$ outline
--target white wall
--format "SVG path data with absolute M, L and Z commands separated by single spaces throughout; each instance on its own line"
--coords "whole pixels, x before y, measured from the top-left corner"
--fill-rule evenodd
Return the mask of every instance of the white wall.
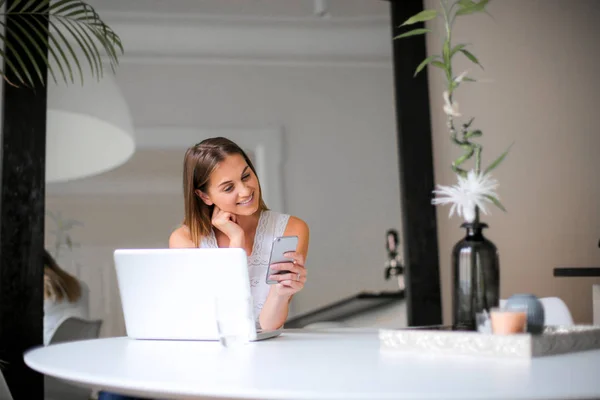
M 285 155 L 283 168 L 285 211 L 306 220 L 311 231 L 308 267 L 310 271 L 308 285 L 294 300 L 293 313 L 301 313 L 364 290 L 396 290 L 398 285 L 393 281 L 384 281 L 385 231 L 390 228 L 400 229 L 399 186 L 395 132 L 392 67 L 386 67 L 215 65 L 126 64 L 119 68 L 118 81 L 131 108 L 135 126 L 146 128 L 156 126 L 215 128 L 242 128 L 283 127 Z M 156 247 L 166 246 L 170 230 L 183 219 L 181 193 L 169 195 L 64 195 L 48 194 L 48 209 L 63 210 L 63 215 L 83 220 L 86 225 L 73 231 L 84 246 L 110 248 L 131 246 Z M 86 260 L 90 268 L 106 268 L 108 253 L 102 259 Z M 183 159 L 184 149 L 179 152 L 166 152 L 159 157 Z M 113 322 L 108 334 L 118 334 L 119 322 Z M 181 179 L 178 171 L 171 176 L 179 183 Z M 108 308 L 114 316 L 114 305 Z
M 386 228 L 399 227 L 399 190 L 393 104 L 392 69 L 372 69 L 329 67 L 318 68 L 218 66 L 157 66 L 124 66 L 120 73 L 119 81 L 131 105 L 136 124 L 149 127 L 155 124 L 194 126 L 283 126 L 285 131 L 286 157 L 284 180 L 286 211 L 305 219 L 311 228 L 310 263 L 311 283 L 296 301 L 297 311 L 307 310 L 358 290 L 383 287 L 384 237 Z
M 600 146 L 600 132 L 597 107 L 600 101 L 600 81 L 595 68 L 600 62 L 600 28 L 597 22 L 600 17 L 600 3 L 595 0 L 504 0 L 490 2 L 489 11 L 493 18 L 483 14 L 460 19 L 456 28 L 455 43 L 471 43 L 473 51 L 485 67 L 483 73 L 465 62 L 457 68 L 457 73 L 471 67 L 475 77 L 494 80 L 490 83 L 477 83 L 457 92 L 462 114 L 476 117 L 475 125 L 483 130 L 483 161 L 486 166 L 514 142 L 510 155 L 494 174 L 500 183 L 499 193 L 508 213 L 493 209 L 493 215 L 482 218 L 491 226 L 486 234 L 499 247 L 501 270 L 501 296 L 505 298 L 516 292 L 527 292 L 542 296 L 559 296 L 566 301 L 576 321 L 590 323 L 592 319 L 592 283 L 600 283 L 598 278 L 553 278 L 553 268 L 566 266 L 579 267 L 600 265 L 599 232 L 600 162 L 596 154 Z M 440 184 L 453 184 L 455 180 L 450 168 L 451 162 L 461 153 L 449 142 L 442 106 L 443 79 L 440 70 L 429 71 L 434 143 L 435 181 Z M 451 317 L 450 256 L 452 245 L 462 237 L 459 219 L 448 220 L 448 208 L 439 208 L 438 219 L 444 315 L 447 323 Z M 440 53 L 440 37 L 428 36 L 429 53 Z M 438 7 L 438 0 L 426 0 L 426 8 Z

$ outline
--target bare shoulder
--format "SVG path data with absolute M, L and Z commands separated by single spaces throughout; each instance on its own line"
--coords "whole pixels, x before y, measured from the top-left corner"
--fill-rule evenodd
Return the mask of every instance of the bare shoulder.
M 196 247 L 192 241 L 190 232 L 188 226 L 183 225 L 174 231 L 173 231 L 169 239 L 169 248 L 192 248 Z
M 308 237 L 309 233 L 309 228 L 306 222 L 299 218 L 294 216 L 290 216 L 285 231 L 285 235 L 289 235 L 304 236 Z
M 284 234 L 286 236 L 298 236 L 298 243 L 297 252 L 302 253 L 305 257 L 308 255 L 309 239 L 310 234 L 309 232 L 309 228 L 306 222 L 299 218 L 294 216 L 290 216 Z

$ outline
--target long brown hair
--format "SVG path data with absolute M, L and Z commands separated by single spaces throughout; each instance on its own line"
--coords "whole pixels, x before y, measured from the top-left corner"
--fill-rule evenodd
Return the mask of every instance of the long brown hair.
M 256 176 L 256 171 L 251 161 L 245 152 L 236 144 L 227 138 L 216 137 L 207 139 L 191 147 L 186 151 L 183 168 L 183 186 L 185 211 L 184 224 L 190 231 L 191 239 L 196 246 L 200 245 L 201 238 L 209 235 L 212 227 L 211 222 L 213 206 L 206 205 L 194 191 L 199 190 L 206 194 L 210 176 L 215 169 L 228 155 L 240 154 Z M 260 211 L 268 209 L 263 200 L 261 187 L 257 176 L 260 191 L 259 206 Z
M 70 303 L 77 301 L 81 295 L 81 287 L 78 280 L 60 268 L 54 258 L 50 255 L 48 251 L 44 249 L 43 259 L 44 265 L 44 297 L 53 299 L 56 301 L 62 301 L 66 297 Z

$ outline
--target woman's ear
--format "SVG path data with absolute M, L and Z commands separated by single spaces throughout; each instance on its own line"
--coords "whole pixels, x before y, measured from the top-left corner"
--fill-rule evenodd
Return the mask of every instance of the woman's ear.
M 213 203 L 210 199 L 208 195 L 201 191 L 202 190 L 196 189 L 198 190 L 195 190 L 196 195 L 207 205 L 209 206 L 213 205 Z

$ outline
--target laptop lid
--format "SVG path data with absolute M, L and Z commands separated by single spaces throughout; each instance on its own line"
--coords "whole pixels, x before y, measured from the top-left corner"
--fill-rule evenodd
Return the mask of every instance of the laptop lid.
M 246 253 L 242 248 L 198 248 L 196 249 L 116 249 L 114 255 L 118 285 L 121 297 L 127 335 L 132 338 L 142 339 L 189 340 L 219 340 L 215 316 L 215 296 L 225 298 L 237 306 L 247 308 L 247 314 L 253 325 L 251 294 L 249 283 Z

